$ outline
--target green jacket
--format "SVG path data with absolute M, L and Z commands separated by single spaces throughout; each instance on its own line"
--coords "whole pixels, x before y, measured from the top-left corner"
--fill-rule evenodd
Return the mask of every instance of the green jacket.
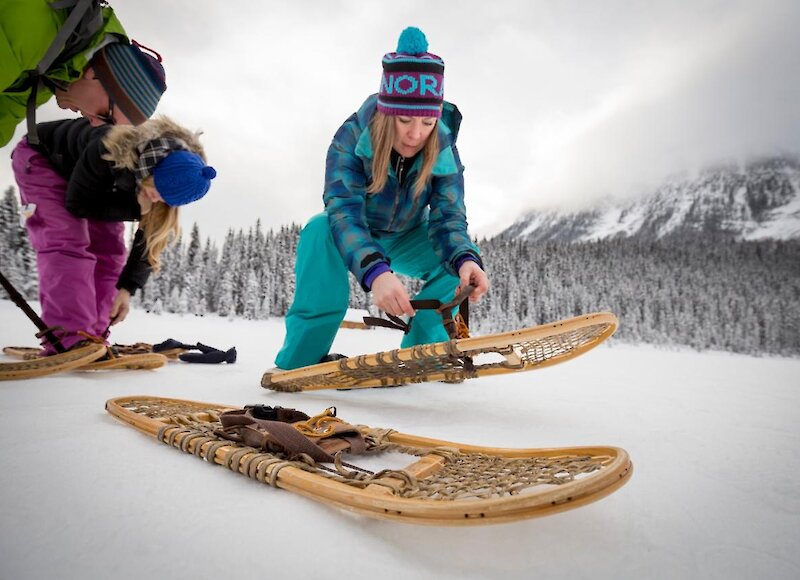
M 0 4 L 0 92 L 0 148 L 10 142 L 17 125 L 26 117 L 26 106 L 31 87 L 31 71 L 35 69 L 49 47 L 69 13 L 68 9 L 55 10 L 49 6 L 49 0 L 3 0 Z M 80 78 L 86 65 L 96 50 L 110 41 L 127 40 L 127 35 L 110 7 L 101 7 L 97 3 L 88 11 L 99 10 L 103 23 L 100 29 L 90 40 L 87 47 L 83 48 L 75 54 L 57 58 L 45 75 L 47 79 L 60 83 L 70 83 Z M 53 97 L 52 91 L 46 88 L 37 93 L 37 107 Z

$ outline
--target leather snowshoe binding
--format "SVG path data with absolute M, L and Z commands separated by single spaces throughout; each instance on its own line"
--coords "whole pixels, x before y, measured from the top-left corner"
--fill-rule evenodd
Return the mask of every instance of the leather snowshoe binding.
M 366 447 L 363 437 L 358 429 L 336 417 L 336 409 L 332 407 L 313 417 L 297 410 L 263 405 L 252 405 L 240 410 L 228 411 L 220 414 L 221 429 L 215 431 L 219 436 L 266 452 L 286 454 L 290 458 L 306 455 L 317 462 L 332 463 L 336 461 L 335 455 L 340 452 L 355 454 L 363 453 Z

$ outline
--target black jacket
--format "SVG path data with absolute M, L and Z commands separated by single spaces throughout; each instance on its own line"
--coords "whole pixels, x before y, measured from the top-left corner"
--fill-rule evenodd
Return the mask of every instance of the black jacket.
M 132 171 L 113 167 L 113 162 L 103 159 L 107 151 L 102 141 L 110 126 L 92 127 L 86 119 L 71 119 L 37 124 L 40 144 L 34 147 L 47 158 L 53 167 L 68 182 L 65 200 L 65 208 L 76 217 L 104 221 L 135 221 L 141 219 L 140 208 L 136 198 L 137 189 L 135 177 Z M 116 287 L 126 289 L 132 294 L 144 285 L 152 269 L 146 258 L 146 246 L 142 230 L 138 230 L 125 266 Z

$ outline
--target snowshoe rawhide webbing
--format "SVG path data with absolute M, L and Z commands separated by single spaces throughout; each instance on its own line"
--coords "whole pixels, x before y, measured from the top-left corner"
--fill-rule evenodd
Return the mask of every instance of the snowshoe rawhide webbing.
M 269 485 L 297 493 L 328 505 L 376 518 L 430 525 L 471 525 L 507 522 L 546 515 L 581 506 L 605 497 L 626 483 L 632 474 L 632 465 L 626 450 L 608 446 L 506 449 L 449 442 L 360 425 L 356 427 L 364 439 L 366 452 L 351 461 L 363 462 L 368 455 L 371 469 L 352 466 L 348 469 L 338 460 L 332 465 L 319 463 L 302 454 L 294 461 L 283 452 L 272 452 L 220 437 L 221 417 L 235 408 L 223 405 L 157 397 L 135 396 L 112 399 L 106 403 L 106 410 L 118 419 L 165 444 Z M 311 425 L 311 429 L 327 431 L 326 419 L 319 425 Z M 375 464 L 402 465 L 406 467 L 379 469 Z M 264 501 L 281 501 L 266 494 Z M 602 518 L 605 510 L 594 513 Z
M 388 351 L 361 355 L 285 371 L 267 371 L 262 377 L 261 386 L 268 389 L 290 392 L 330 389 L 347 389 L 392 386 L 435 381 L 454 383 L 473 378 L 528 371 L 545 367 L 572 359 L 596 347 L 612 335 L 617 327 L 617 319 L 611 312 L 584 315 L 547 324 L 507 332 L 421 345 Z

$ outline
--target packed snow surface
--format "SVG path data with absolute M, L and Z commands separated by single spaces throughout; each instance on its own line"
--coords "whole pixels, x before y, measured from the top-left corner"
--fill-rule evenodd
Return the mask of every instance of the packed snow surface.
M 538 578 L 800 578 L 800 360 L 661 349 L 610 342 L 570 362 L 530 373 L 473 380 L 457 385 L 434 383 L 394 388 L 288 394 L 267 391 L 258 386 L 262 372 L 270 367 L 283 338 L 283 320 L 249 321 L 207 316 L 154 315 L 135 310 L 111 337 L 119 343 L 173 339 L 238 349 L 239 359 L 235 365 L 198 365 L 176 362 L 156 371 L 79 372 L 0 384 L 0 414 L 5 467 L 0 473 L 0 579 L 82 578 L 139 579 L 161 577 L 194 578 Z M 542 518 L 506 524 L 461 528 L 415 526 L 354 515 L 238 475 L 163 445 L 112 418 L 103 410 L 106 399 L 128 395 L 156 395 L 236 405 L 259 403 L 298 408 L 312 414 L 334 404 L 343 419 L 446 440 L 503 447 L 610 445 L 627 449 L 635 465 L 631 481 L 617 492 L 588 506 Z M 334 349 L 349 355 L 397 347 L 400 336 L 391 330 L 341 330 Z M 0 344 L 34 344 L 34 327 L 10 301 L 0 299 Z

